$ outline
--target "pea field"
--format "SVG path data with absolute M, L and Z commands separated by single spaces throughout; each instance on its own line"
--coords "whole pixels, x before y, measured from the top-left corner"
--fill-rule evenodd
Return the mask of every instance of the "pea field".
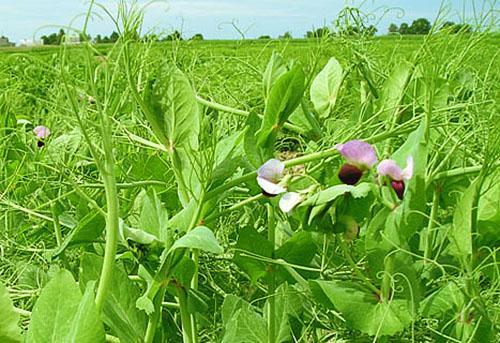
M 253 343 L 319 342 L 498 342 L 500 338 L 500 147 L 500 35 L 487 30 L 453 34 L 436 30 L 425 36 L 392 36 L 342 35 L 312 39 L 153 42 L 137 39 L 144 14 L 132 7 L 114 19 L 121 36 L 116 43 L 99 45 L 88 41 L 76 46 L 0 49 L 0 343 L 196 342 Z

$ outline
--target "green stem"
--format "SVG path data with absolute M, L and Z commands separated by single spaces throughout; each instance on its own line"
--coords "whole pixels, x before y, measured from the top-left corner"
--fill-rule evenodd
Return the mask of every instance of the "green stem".
M 383 301 L 387 301 L 390 299 L 391 293 L 391 289 L 392 277 L 394 266 L 394 256 L 392 255 L 387 255 L 384 261 L 384 273 L 382 281 L 381 292 L 381 298 Z
M 345 242 L 341 237 L 337 236 L 337 239 L 347 261 L 357 276 L 362 280 L 370 290 L 374 292 L 375 294 L 380 295 L 380 291 L 364 274 L 359 268 L 353 259 L 349 250 Z
M 177 286 L 177 292 L 180 308 L 181 320 L 182 324 L 183 340 L 184 343 L 194 343 L 193 336 L 192 338 L 193 330 L 192 325 L 191 316 L 188 311 L 187 293 L 186 293 L 185 289 L 180 286 Z
M 105 112 L 101 114 L 104 116 L 102 121 L 103 125 L 102 130 L 104 154 L 105 155 L 104 168 L 101 172 L 104 181 L 107 209 L 106 228 L 106 239 L 103 265 L 100 279 L 96 295 L 96 306 L 99 312 L 101 312 L 111 283 L 117 249 L 119 226 L 119 203 L 116 183 L 115 166 L 115 162 L 113 153 L 111 123 L 109 116 Z
M 431 254 L 434 241 L 434 223 L 436 219 L 437 213 L 439 206 L 439 201 L 441 185 L 437 184 L 435 187 L 433 197 L 433 204 L 431 210 L 429 221 L 427 228 L 425 232 L 424 241 L 424 264 L 428 263 Z
M 166 290 L 166 285 L 161 288 L 157 294 L 154 299 L 154 304 L 155 310 L 149 317 L 146 333 L 144 341 L 146 343 L 152 343 L 154 339 L 159 320 L 160 322 L 162 312 L 161 308 Z
M 273 264 L 269 264 L 268 267 L 270 274 L 270 280 L 268 286 L 268 303 L 269 307 L 268 320 L 268 331 L 269 343 L 275 343 L 276 339 L 276 311 L 275 296 L 276 284 L 275 267 Z M 275 252 L 275 225 L 276 227 L 275 218 L 274 207 L 269 203 L 267 204 L 268 218 L 268 239 L 271 243 L 273 248 L 272 258 L 275 258 L 274 250 Z
M 250 112 L 242 110 L 237 109 L 211 101 L 204 99 L 197 95 L 196 98 L 197 102 L 207 107 L 214 109 L 219 110 L 223 112 L 230 113 L 245 117 L 249 116 Z M 286 121 L 283 126 L 287 130 L 300 134 L 304 134 L 307 132 L 302 128 L 292 124 Z M 258 116 L 261 118 L 264 116 L 260 115 Z

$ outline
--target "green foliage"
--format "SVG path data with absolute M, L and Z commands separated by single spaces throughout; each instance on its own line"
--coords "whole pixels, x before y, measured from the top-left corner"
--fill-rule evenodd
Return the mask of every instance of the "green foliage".
M 317 113 L 318 113 L 320 117 L 325 118 L 330 116 L 334 108 L 343 79 L 344 75 L 342 67 L 335 58 L 331 58 L 320 73 L 316 77 L 312 83 L 310 92 L 311 100 Z
M 13 304 L 8 291 L 6 287 L 0 282 L 0 341 L 7 343 L 12 343 L 21 342 L 22 338 L 18 325 L 19 319 L 19 315 L 14 312 Z
M 105 342 L 105 337 L 104 328 L 94 303 L 93 288 L 93 283 L 88 284 L 83 298 L 78 287 L 71 274 L 65 270 L 61 270 L 55 274 L 53 278 L 46 286 L 43 290 L 34 308 L 26 338 L 26 342 Z

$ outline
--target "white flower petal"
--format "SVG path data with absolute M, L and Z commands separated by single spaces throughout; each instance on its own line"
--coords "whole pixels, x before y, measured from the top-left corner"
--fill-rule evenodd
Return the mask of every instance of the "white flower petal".
M 402 172 L 402 176 L 404 180 L 408 180 L 412 178 L 413 174 L 414 165 L 414 161 L 412 156 L 408 156 L 407 161 L 407 166 L 404 168 Z
M 261 166 L 257 171 L 257 176 L 276 183 L 282 178 L 285 168 L 285 164 L 277 159 L 270 159 Z
M 288 213 L 292 211 L 302 200 L 302 198 L 300 194 L 295 192 L 288 192 L 282 196 L 279 202 L 279 206 L 281 210 L 285 213 Z
M 277 195 L 286 192 L 286 189 L 283 187 L 266 179 L 262 177 L 258 176 L 257 178 L 257 182 L 264 192 L 271 195 Z

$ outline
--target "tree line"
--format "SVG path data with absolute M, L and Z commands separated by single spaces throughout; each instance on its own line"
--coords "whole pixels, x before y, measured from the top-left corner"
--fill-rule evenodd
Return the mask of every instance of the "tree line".
M 349 25 L 333 30 L 326 26 L 305 32 L 304 38 L 320 38 L 336 36 L 357 35 L 365 35 L 372 36 L 376 34 L 378 30 L 374 25 L 364 26 L 349 26 Z M 399 25 L 391 23 L 388 29 L 388 34 L 413 35 L 424 35 L 429 33 L 432 27 L 431 22 L 425 18 L 418 18 L 410 24 L 404 22 Z M 184 40 L 183 35 L 177 30 L 163 37 L 155 34 L 144 35 L 141 39 L 137 33 L 133 38 L 137 40 L 162 42 L 167 41 L 177 41 Z M 120 34 L 114 30 L 109 36 L 98 34 L 93 38 L 89 35 L 85 37 L 82 33 L 78 35 L 79 41 L 92 41 L 97 44 L 106 43 L 114 43 L 119 39 Z M 472 28 L 469 24 L 459 23 L 455 23 L 451 21 L 447 21 L 440 27 L 439 31 L 449 33 L 460 33 L 458 32 L 468 33 L 472 32 Z M 66 35 L 64 29 L 60 29 L 59 31 L 48 35 L 44 35 L 40 38 L 44 45 L 60 45 Z M 288 31 L 277 37 L 280 39 L 293 39 L 292 34 Z M 201 33 L 197 33 L 188 40 L 203 40 L 204 38 Z M 272 39 L 271 35 L 262 35 L 257 39 Z

